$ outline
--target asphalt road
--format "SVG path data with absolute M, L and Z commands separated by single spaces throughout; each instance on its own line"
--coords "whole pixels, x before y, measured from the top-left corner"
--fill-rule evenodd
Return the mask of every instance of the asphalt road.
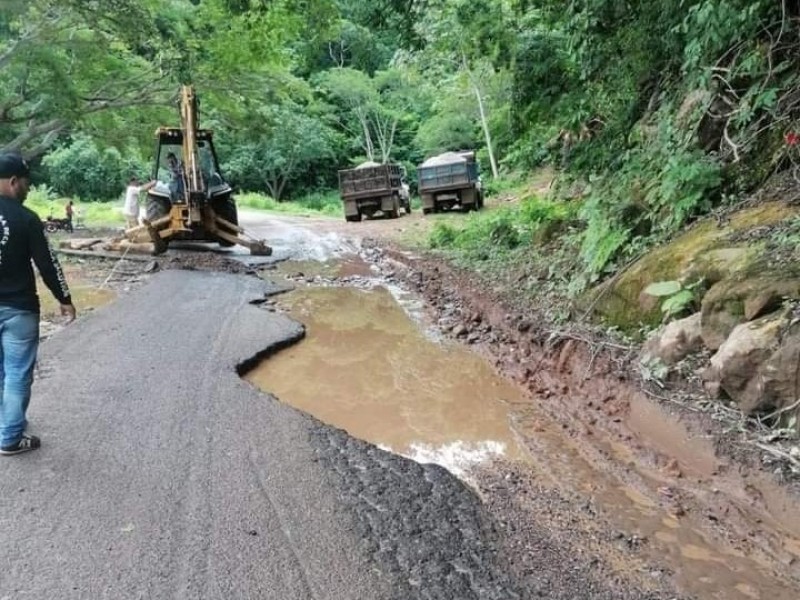
M 85 316 L 43 343 L 30 413 L 30 431 L 42 437 L 43 448 L 33 453 L 0 459 L 0 600 L 11 599 L 358 599 L 365 600 L 427 598 L 493 600 L 519 597 L 497 553 L 495 527 L 472 492 L 439 467 L 419 465 L 386 453 L 328 427 L 259 392 L 236 375 L 251 358 L 301 337 L 302 326 L 249 303 L 270 291 L 270 286 L 252 276 L 167 270 L 112 305 Z

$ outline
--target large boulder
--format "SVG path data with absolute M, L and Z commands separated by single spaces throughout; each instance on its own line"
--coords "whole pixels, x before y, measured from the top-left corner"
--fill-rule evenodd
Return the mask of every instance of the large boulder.
M 767 274 L 741 280 L 724 280 L 713 285 L 702 299 L 702 335 L 705 346 L 712 350 L 718 349 L 735 327 L 744 322 L 753 320 L 778 309 L 785 300 L 800 298 L 800 280 L 788 277 L 785 273 L 771 275 Z
M 643 290 L 649 285 L 658 281 L 679 280 L 688 283 L 703 280 L 711 285 L 726 279 L 742 279 L 754 271 L 763 251 L 763 247 L 749 243 L 746 233 L 757 228 L 773 225 L 798 214 L 798 207 L 788 205 L 784 202 L 768 202 L 737 212 L 723 228 L 715 220 L 710 218 L 699 222 L 668 244 L 654 249 L 619 275 L 595 288 L 580 301 L 603 316 L 606 321 L 625 330 L 635 330 L 641 324 L 657 325 L 662 317 L 659 307 L 659 299 L 643 294 Z
M 786 311 L 780 311 L 750 322 L 736 326 L 711 359 L 711 364 L 704 374 L 708 389 L 720 389 L 725 391 L 740 407 L 745 413 L 751 413 L 762 408 L 766 402 L 764 393 L 768 361 L 779 351 L 781 344 L 781 336 L 790 323 Z
M 800 396 L 800 324 L 794 323 L 783 335 L 779 349 L 772 355 L 761 370 L 761 403 L 764 407 L 781 416 L 781 424 L 789 424 L 794 417 L 794 426 L 800 430 L 800 408 L 797 403 Z
M 667 365 L 673 365 L 692 353 L 700 350 L 702 346 L 701 325 L 701 314 L 697 313 L 683 319 L 673 321 L 656 331 L 646 342 L 643 353 L 643 362 L 649 362 L 657 358 Z

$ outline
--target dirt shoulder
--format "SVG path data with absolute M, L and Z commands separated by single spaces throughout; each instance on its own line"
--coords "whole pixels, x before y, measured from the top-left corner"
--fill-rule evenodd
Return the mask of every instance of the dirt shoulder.
M 612 572 L 643 574 L 642 585 L 667 579 L 703 598 L 716 598 L 719 589 L 737 590 L 745 599 L 753 586 L 784 599 L 800 580 L 800 524 L 795 483 L 762 458 L 764 453 L 730 428 L 731 421 L 697 403 L 699 389 L 689 381 L 656 391 L 644 385 L 636 367 L 639 347 L 574 324 L 556 327 L 541 318 L 541 311 L 505 297 L 489 281 L 437 257 L 414 255 L 390 241 L 385 243 L 387 266 L 428 301 L 434 322 L 444 334 L 469 345 L 492 361 L 500 372 L 520 383 L 530 393 L 531 403 L 514 408 L 517 431 L 531 452 L 532 471 L 506 466 L 487 469 L 478 478 L 478 488 L 502 514 L 519 516 L 509 530 L 511 545 L 525 545 L 524 523 L 541 523 L 544 514 L 552 533 L 604 563 Z M 714 577 L 707 575 L 708 560 L 718 567 Z M 519 569 L 529 568 L 522 553 Z

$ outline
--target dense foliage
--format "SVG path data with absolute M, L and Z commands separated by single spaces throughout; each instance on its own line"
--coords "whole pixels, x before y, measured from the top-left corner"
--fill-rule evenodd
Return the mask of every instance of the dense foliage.
M 140 172 L 150 154 L 151 136 L 156 125 L 176 123 L 175 92 L 179 83 L 192 82 L 200 92 L 203 125 L 217 129 L 225 171 L 239 188 L 287 199 L 335 187 L 337 169 L 368 160 L 403 162 L 413 178 L 414 166 L 432 153 L 476 147 L 485 172 L 497 178 L 523 177 L 534 168 L 548 164 L 558 169 L 557 196 L 569 204 L 571 242 L 581 257 L 580 274 L 586 283 L 606 274 L 655 241 L 667 237 L 694 218 L 753 189 L 777 170 L 794 168 L 795 130 L 800 96 L 797 63 L 800 1 L 790 0 L 330 0 L 13 0 L 3 3 L 0 15 L 0 147 L 20 149 L 42 163 L 37 177 L 60 192 L 89 198 L 114 196 L 130 172 Z M 492 232 L 504 218 L 523 225 L 525 215 L 493 217 Z M 440 229 L 436 244 L 457 243 L 452 234 Z M 527 236 L 503 235 L 501 239 L 524 245 Z

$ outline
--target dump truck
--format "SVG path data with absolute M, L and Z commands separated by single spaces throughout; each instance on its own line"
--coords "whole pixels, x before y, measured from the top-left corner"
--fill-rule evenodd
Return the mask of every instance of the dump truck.
M 339 171 L 339 189 L 344 208 L 346 221 L 360 221 L 363 216 L 372 217 L 379 211 L 387 218 L 398 218 L 402 207 L 408 215 L 411 211 L 409 187 L 405 181 L 405 169 L 399 164 L 381 164 L 369 161 L 354 168 Z
M 213 131 L 198 128 L 198 103 L 193 86 L 181 86 L 179 105 L 181 127 L 159 127 L 156 131 L 156 146 L 153 179 L 157 183 L 148 190 L 143 225 L 125 230 L 125 237 L 134 243 L 148 237 L 153 243 L 153 254 L 163 254 L 171 240 L 185 240 L 213 242 L 226 247 L 238 244 L 248 248 L 253 255 L 270 255 L 272 251 L 263 241 L 251 238 L 238 224 L 238 213 L 231 187 L 223 178 L 213 142 Z
M 429 158 L 418 167 L 418 189 L 422 202 L 423 215 L 459 207 L 465 210 L 479 210 L 483 205 L 483 195 L 478 164 L 473 151 L 449 152 Z

